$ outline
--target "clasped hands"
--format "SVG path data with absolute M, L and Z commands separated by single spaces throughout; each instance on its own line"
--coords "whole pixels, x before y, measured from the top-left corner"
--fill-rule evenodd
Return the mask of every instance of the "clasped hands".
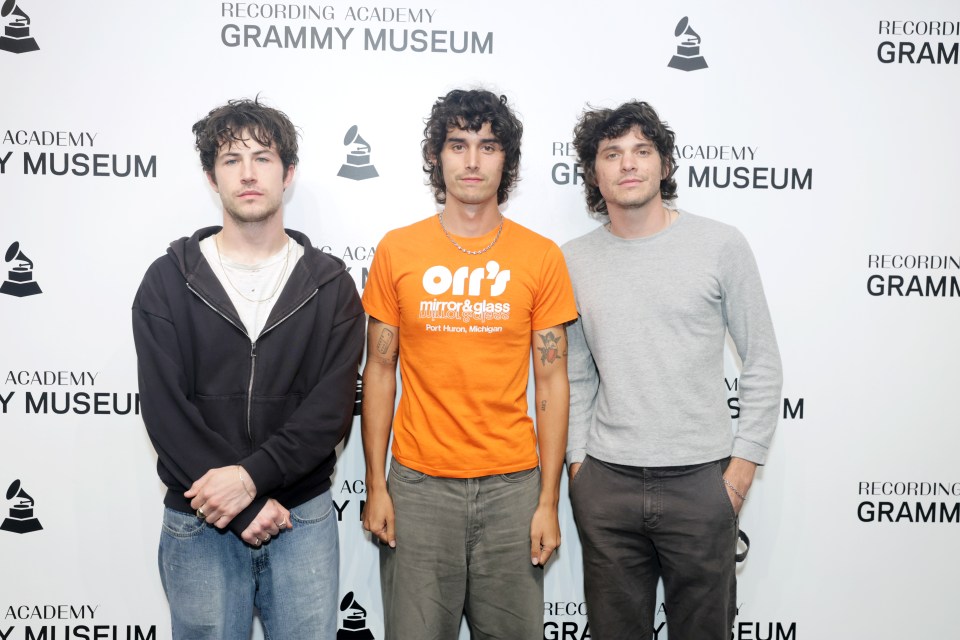
M 239 464 L 209 470 L 200 478 L 194 482 L 184 496 L 191 500 L 190 505 L 196 511 L 197 517 L 218 528 L 222 529 L 228 526 L 234 517 L 250 505 L 256 496 L 256 486 L 249 474 Z M 258 546 L 276 536 L 283 530 L 292 528 L 289 511 L 271 497 L 239 537 L 252 546 Z

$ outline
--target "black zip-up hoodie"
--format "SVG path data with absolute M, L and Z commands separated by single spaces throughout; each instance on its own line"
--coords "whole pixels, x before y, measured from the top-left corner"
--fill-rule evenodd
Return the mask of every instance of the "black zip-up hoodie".
M 168 489 L 164 505 L 183 512 L 194 512 L 183 493 L 209 469 L 239 464 L 249 473 L 257 488 L 257 498 L 228 525 L 239 536 L 270 497 L 290 509 L 329 489 L 335 458 L 335 447 L 351 426 L 359 364 L 363 349 L 365 317 L 355 285 L 341 260 L 316 250 L 305 235 L 288 229 L 286 233 L 304 247 L 304 256 L 296 263 L 257 341 L 251 342 L 230 299 L 201 252 L 199 241 L 221 229 L 211 226 L 174 242 L 148 269 L 133 303 L 133 329 L 137 355 L 142 418 L 158 455 L 157 472 Z

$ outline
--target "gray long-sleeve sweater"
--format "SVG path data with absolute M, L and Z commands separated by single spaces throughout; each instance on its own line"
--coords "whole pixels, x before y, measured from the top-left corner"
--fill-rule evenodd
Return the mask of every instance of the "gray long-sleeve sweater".
M 577 301 L 579 320 L 569 328 L 570 419 L 567 464 L 582 461 L 586 454 L 608 462 L 633 466 L 678 466 L 712 461 L 731 455 L 763 465 L 777 423 L 782 382 L 779 352 L 756 263 L 746 240 L 735 227 L 682 211 L 673 224 L 652 237 L 625 240 L 601 227 L 563 246 Z M 737 433 L 732 433 L 724 381 L 723 350 L 728 330 L 744 365 L 739 377 L 740 413 Z

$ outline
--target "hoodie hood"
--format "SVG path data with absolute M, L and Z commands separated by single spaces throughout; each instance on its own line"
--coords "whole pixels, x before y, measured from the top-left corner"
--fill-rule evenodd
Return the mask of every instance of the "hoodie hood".
M 266 327 L 272 326 L 276 320 L 285 317 L 294 311 L 319 289 L 339 277 L 346 272 L 345 263 L 340 259 L 317 250 L 304 233 L 285 228 L 286 234 L 304 247 L 304 255 L 296 264 L 267 321 Z M 220 231 L 222 226 L 212 226 L 200 229 L 191 236 L 178 239 L 170 243 L 166 253 L 174 262 L 190 288 L 219 312 L 227 317 L 239 328 L 243 326 L 238 314 L 223 286 L 202 254 L 200 241 Z

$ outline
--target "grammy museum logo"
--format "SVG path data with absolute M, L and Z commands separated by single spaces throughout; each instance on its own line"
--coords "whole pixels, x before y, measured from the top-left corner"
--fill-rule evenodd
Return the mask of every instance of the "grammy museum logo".
M 367 626 L 367 612 L 357 601 L 352 591 L 347 593 L 341 601 L 339 609 L 343 613 L 342 620 L 336 636 L 336 640 L 376 640 L 374 636 Z
M 704 69 L 708 67 L 706 60 L 700 53 L 701 36 L 690 26 L 689 19 L 686 15 L 678 23 L 675 28 L 674 36 L 680 39 L 676 53 L 671 59 L 667 66 L 671 68 L 689 72 Z
M 371 161 L 370 146 L 359 134 L 358 125 L 353 125 L 347 131 L 343 140 L 343 145 L 348 148 L 345 161 L 342 165 L 337 175 L 341 177 L 356 181 L 379 177 L 379 173 Z
M 29 17 L 19 6 L 19 0 L 4 0 L 0 10 L 0 20 L 4 21 L 3 34 L 0 38 L 0 49 L 11 53 L 20 54 L 39 50 L 39 46 L 36 40 L 31 36 L 30 27 L 31 21 Z
M 34 514 L 34 499 L 22 488 L 20 479 L 16 479 L 11 484 L 6 493 L 6 500 L 13 503 L 9 510 L 9 515 L 0 524 L 0 530 L 20 534 L 35 532 L 44 529 Z
M 14 241 L 7 250 L 4 257 L 5 263 L 10 265 L 6 278 L 0 286 L 0 293 L 16 297 L 25 297 L 43 293 L 40 287 L 33 277 L 33 262 L 23 252 L 18 241 Z

